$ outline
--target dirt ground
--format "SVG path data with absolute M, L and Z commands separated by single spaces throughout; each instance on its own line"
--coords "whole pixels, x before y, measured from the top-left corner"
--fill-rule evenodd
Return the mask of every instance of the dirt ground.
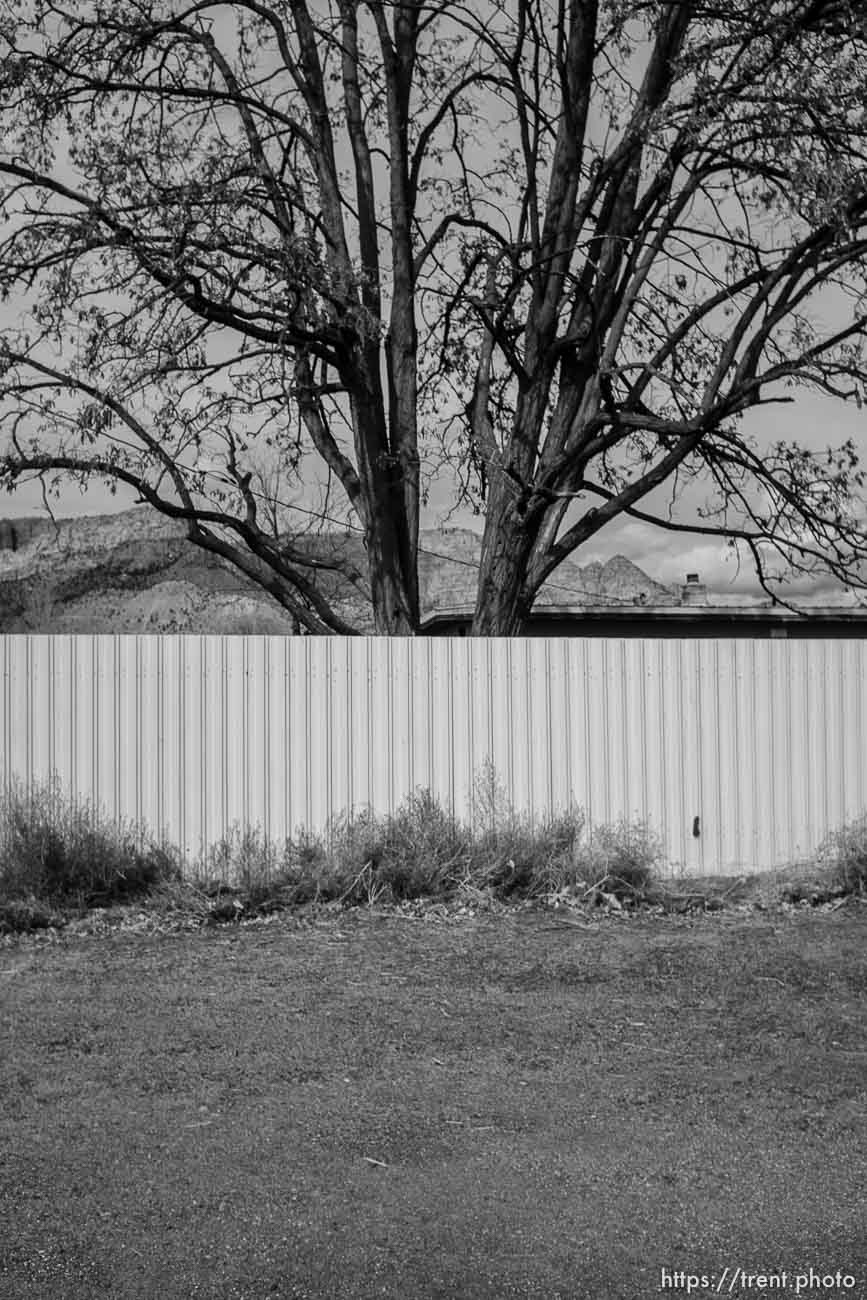
M 360 912 L 190 933 L 7 941 L 0 951 L 0 1294 L 3 1300 L 262 1300 L 266 1298 L 632 1300 L 693 1295 L 867 1297 L 867 907 L 853 903 L 830 914 L 799 910 L 690 917 L 611 918 L 582 928 L 549 911 L 517 911 L 494 917 L 414 920 Z

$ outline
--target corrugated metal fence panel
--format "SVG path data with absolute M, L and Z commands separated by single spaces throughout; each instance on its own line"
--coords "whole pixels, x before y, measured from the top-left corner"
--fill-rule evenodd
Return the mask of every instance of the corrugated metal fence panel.
M 279 839 L 302 827 L 321 830 L 332 815 L 370 803 L 379 811 L 394 809 L 411 790 L 425 786 L 462 817 L 472 815 L 486 758 L 513 804 L 538 816 L 576 801 L 595 825 L 627 818 L 644 818 L 662 834 L 671 864 L 698 872 L 770 868 L 810 855 L 827 832 L 867 809 L 866 642 L 802 640 L 435 639 L 100 636 L 10 636 L 1 639 L 0 781 L 41 782 L 55 772 L 65 790 L 103 804 L 109 815 L 143 821 L 179 844 L 194 858 L 236 823 L 258 824 Z

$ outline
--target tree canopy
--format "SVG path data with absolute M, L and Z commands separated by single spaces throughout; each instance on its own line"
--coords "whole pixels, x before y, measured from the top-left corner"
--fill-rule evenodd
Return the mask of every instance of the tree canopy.
M 510 635 L 519 629 L 545 579 L 611 521 L 624 514 L 687 534 L 725 537 L 748 554 L 768 591 L 791 571 L 825 572 L 857 588 L 867 585 L 858 447 L 807 448 L 785 435 L 760 443 L 743 422 L 753 407 L 790 402 L 798 385 L 861 406 L 867 321 L 867 5 L 836 0 L 673 3 L 659 0 L 294 0 L 6 0 L 0 7 L 0 290 L 5 300 L 0 337 L 0 483 L 100 478 L 129 485 L 152 507 L 187 522 L 190 539 L 233 563 L 312 632 L 354 632 L 332 597 L 336 573 L 371 601 L 377 632 L 409 635 L 419 631 L 418 534 L 427 473 L 442 464 L 485 521 L 474 632 Z M 305 534 L 336 517 L 363 535 L 368 572 Z M 680 493 L 691 482 L 702 487 L 702 509 L 677 512 Z

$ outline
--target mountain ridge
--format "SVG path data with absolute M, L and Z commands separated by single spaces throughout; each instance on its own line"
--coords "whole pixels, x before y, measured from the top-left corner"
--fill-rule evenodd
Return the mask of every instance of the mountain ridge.
M 188 541 L 183 521 L 172 521 L 151 510 L 134 507 L 118 514 L 49 520 L 38 517 L 0 521 L 0 631 L 115 632 L 292 632 L 291 616 L 231 565 Z M 537 609 L 605 603 L 678 604 L 677 592 L 653 580 L 625 556 L 582 566 L 570 558 L 560 565 L 539 593 Z M 475 602 L 481 536 L 467 528 L 423 530 L 420 539 L 419 572 L 424 617 L 439 611 L 471 610 Z M 322 579 L 343 616 L 364 631 L 374 630 L 369 601 L 344 578 L 325 574 Z M 294 543 L 322 556 L 338 548 L 362 575 L 366 570 L 363 545 L 358 533 L 305 534 Z

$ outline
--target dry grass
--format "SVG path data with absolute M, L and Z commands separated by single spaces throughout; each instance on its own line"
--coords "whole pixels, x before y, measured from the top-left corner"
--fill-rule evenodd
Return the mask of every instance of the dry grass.
M 412 919 L 359 908 L 316 916 L 288 913 L 267 925 L 198 930 L 189 934 L 6 940 L 0 950 L 0 1154 L 0 1294 L 13 1300 L 94 1300 L 98 1297 L 189 1300 L 627 1300 L 660 1295 L 661 1268 L 719 1275 L 729 1262 L 751 1272 L 842 1269 L 856 1281 L 833 1296 L 867 1295 L 867 1239 L 864 1235 L 866 908 L 852 904 L 837 912 L 803 912 L 612 918 L 599 909 L 584 929 L 556 925 L 551 911 L 500 906 L 495 915 Z

